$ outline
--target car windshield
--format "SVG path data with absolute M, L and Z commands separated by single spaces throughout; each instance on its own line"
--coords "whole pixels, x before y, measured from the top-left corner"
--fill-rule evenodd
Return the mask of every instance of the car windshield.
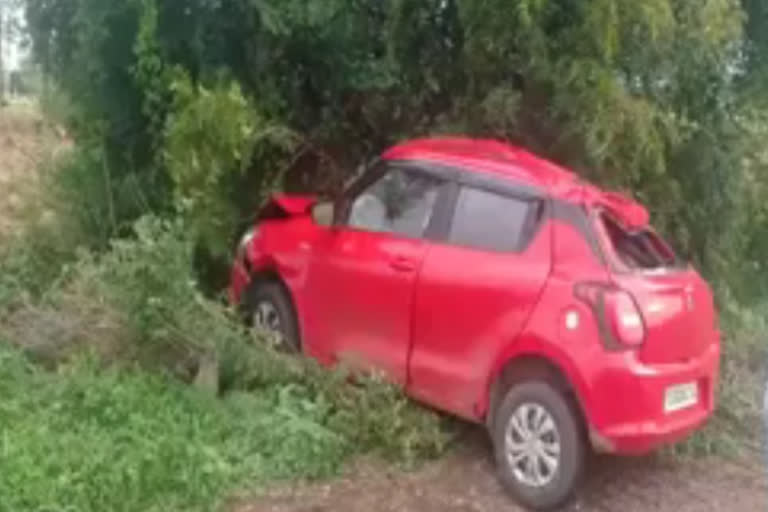
M 683 268 L 685 264 L 668 244 L 651 228 L 628 229 L 619 221 L 604 211 L 600 216 L 600 220 L 605 231 L 606 237 L 612 248 L 615 255 L 622 265 L 632 270 L 651 270 L 674 269 Z

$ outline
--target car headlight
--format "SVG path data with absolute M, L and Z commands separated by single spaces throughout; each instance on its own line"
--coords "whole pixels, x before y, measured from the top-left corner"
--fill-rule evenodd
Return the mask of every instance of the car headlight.
M 242 260 L 245 256 L 249 247 L 258 234 L 258 228 L 254 227 L 245 232 L 239 243 L 237 251 L 237 258 Z

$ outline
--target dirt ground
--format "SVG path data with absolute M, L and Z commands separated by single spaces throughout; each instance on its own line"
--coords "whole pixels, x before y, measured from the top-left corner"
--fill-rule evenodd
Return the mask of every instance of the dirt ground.
M 489 446 L 481 432 L 471 432 L 450 455 L 413 472 L 404 472 L 380 463 L 362 462 L 349 469 L 344 477 L 328 483 L 300 485 L 275 489 L 234 507 L 237 512 L 523 512 L 506 495 L 496 480 Z M 760 512 L 768 510 L 768 476 L 763 473 L 757 461 L 727 461 L 720 459 L 685 460 L 676 462 L 661 456 L 644 458 L 627 458 L 598 457 L 590 462 L 584 484 L 572 503 L 564 508 L 562 512 L 707 512 L 711 511 L 746 512 Z

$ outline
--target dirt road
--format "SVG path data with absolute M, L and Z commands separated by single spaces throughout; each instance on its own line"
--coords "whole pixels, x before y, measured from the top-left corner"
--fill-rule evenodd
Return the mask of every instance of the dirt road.
M 412 473 L 405 473 L 378 463 L 361 463 L 350 469 L 347 476 L 329 483 L 304 485 L 294 488 L 276 489 L 236 507 L 237 512 L 522 512 L 503 492 L 496 480 L 489 449 L 482 435 L 474 431 L 451 454 Z M 720 512 L 768 512 L 768 481 L 757 464 L 716 459 L 675 462 L 658 457 L 636 459 L 598 458 L 591 462 L 584 486 L 576 498 L 563 512 L 591 511 L 600 512 Z

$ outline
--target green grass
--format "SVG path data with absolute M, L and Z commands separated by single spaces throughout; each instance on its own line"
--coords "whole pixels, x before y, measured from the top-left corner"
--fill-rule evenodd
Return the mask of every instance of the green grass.
M 0 512 L 47 511 L 193 511 L 216 510 L 232 491 L 253 487 L 270 480 L 291 477 L 318 477 L 334 473 L 348 452 L 346 440 L 322 425 L 323 408 L 304 397 L 301 388 L 288 386 L 253 394 L 235 394 L 222 401 L 201 394 L 175 381 L 139 371 L 98 369 L 96 363 L 81 360 L 55 373 L 46 373 L 32 366 L 16 352 L 0 350 Z

